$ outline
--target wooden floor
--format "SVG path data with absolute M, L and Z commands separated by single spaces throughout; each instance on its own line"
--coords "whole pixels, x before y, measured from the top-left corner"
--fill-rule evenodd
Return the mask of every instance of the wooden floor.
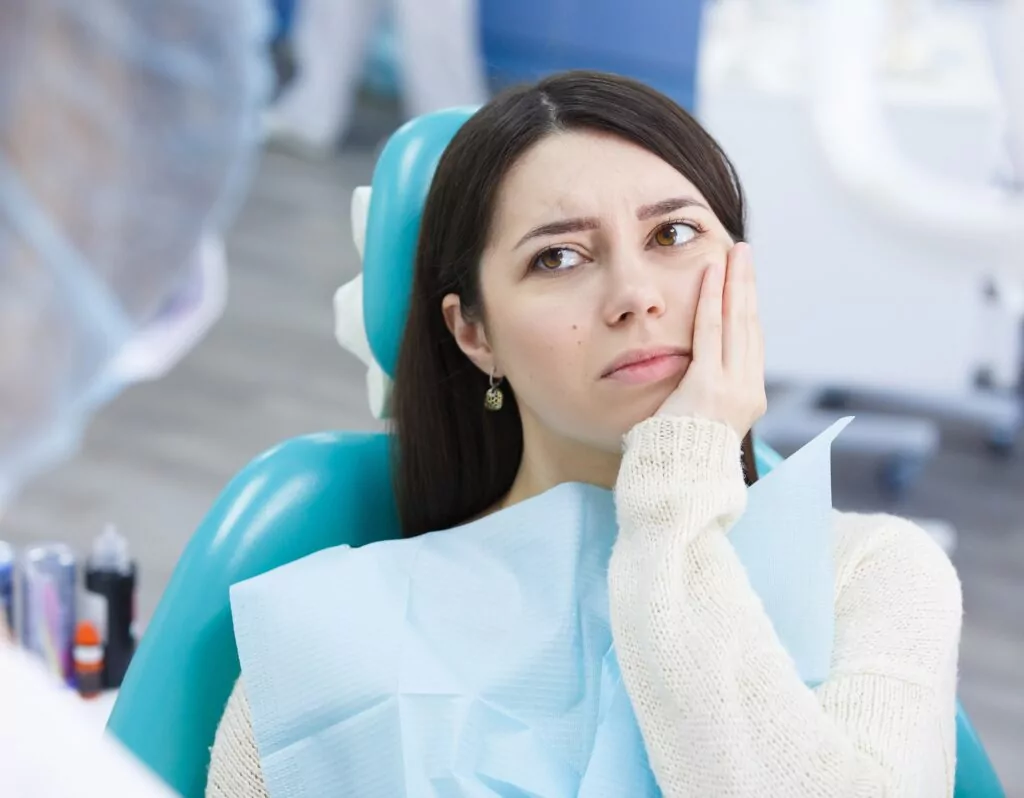
M 141 567 L 140 613 L 144 618 L 152 611 L 188 537 L 225 482 L 252 457 L 286 437 L 326 428 L 372 428 L 364 394 L 363 369 L 333 342 L 332 293 L 359 268 L 349 232 L 349 198 L 353 187 L 369 182 L 373 150 L 363 146 L 325 164 L 310 164 L 279 154 L 267 155 L 249 203 L 228 241 L 232 272 L 228 310 L 211 335 L 164 382 L 132 388 L 103 412 L 89 430 L 81 457 L 33 485 L 0 525 L 0 537 L 19 544 L 43 538 L 64 539 L 82 550 L 106 521 L 116 522 L 131 540 Z M 945 428 L 944 449 L 899 512 L 948 519 L 959 529 L 959 544 L 954 559 L 963 580 L 966 605 L 961 694 L 1013 797 L 1024 793 L 1024 458 L 1004 464 L 987 458 L 974 431 Z M 846 509 L 884 508 L 873 487 L 873 463 L 842 460 L 836 466 L 837 504 Z

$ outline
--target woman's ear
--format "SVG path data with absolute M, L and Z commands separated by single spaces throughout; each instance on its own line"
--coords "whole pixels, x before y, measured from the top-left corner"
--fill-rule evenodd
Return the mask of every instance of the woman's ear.
M 468 321 L 463 314 L 459 296 L 455 294 L 447 294 L 442 301 L 442 311 L 448 328 L 460 349 L 472 362 L 486 374 L 492 374 L 495 370 L 494 356 L 487 340 L 486 332 L 482 321 Z

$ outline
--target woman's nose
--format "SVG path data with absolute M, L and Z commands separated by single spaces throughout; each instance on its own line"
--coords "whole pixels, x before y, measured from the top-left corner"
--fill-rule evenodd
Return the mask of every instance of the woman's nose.
M 655 270 L 636 263 L 626 263 L 610 267 L 607 272 L 608 286 L 605 312 L 606 322 L 610 325 L 619 325 L 631 319 L 647 317 L 660 317 L 665 311 L 665 298 L 664 293 L 656 278 Z

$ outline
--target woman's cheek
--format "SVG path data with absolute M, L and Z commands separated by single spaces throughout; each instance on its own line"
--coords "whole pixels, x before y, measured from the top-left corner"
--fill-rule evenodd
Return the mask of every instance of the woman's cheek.
M 505 341 L 509 346 L 505 348 L 510 380 L 518 383 L 517 393 L 533 394 L 538 390 L 545 394 L 560 394 L 573 389 L 569 383 L 578 372 L 585 355 L 585 341 L 581 326 L 559 318 L 557 314 L 545 314 L 543 318 L 536 317 L 507 329 Z
M 687 254 L 688 259 L 702 271 L 711 265 L 722 264 L 727 260 L 729 250 L 733 245 L 727 234 L 705 234 Z
M 728 241 L 714 237 L 701 242 L 692 250 L 686 254 L 686 267 L 685 272 L 689 279 L 687 283 L 691 289 L 696 286 L 695 293 L 699 295 L 699 288 L 705 274 L 710 267 L 723 265 L 727 262 L 730 246 Z

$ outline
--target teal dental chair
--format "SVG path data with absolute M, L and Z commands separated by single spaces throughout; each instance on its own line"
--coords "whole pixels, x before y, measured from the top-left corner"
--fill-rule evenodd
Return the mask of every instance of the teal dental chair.
M 109 721 L 109 731 L 185 798 L 197 798 L 204 793 L 210 750 L 222 711 L 239 672 L 229 607 L 229 586 L 327 547 L 348 544 L 355 546 L 399 536 L 399 524 L 391 490 L 387 436 L 329 431 L 288 441 L 253 461 L 226 488 L 188 544 L 134 658 Z M 455 109 L 416 119 L 392 135 L 374 171 L 366 233 L 363 281 L 364 324 L 373 354 L 385 373 L 393 375 L 411 286 L 413 256 L 423 205 L 440 154 L 472 110 Z M 958 714 L 958 761 L 956 798 L 1003 798 L 1003 791 L 977 736 L 962 711 Z M 780 458 L 761 443 L 757 451 L 759 471 L 766 474 Z

